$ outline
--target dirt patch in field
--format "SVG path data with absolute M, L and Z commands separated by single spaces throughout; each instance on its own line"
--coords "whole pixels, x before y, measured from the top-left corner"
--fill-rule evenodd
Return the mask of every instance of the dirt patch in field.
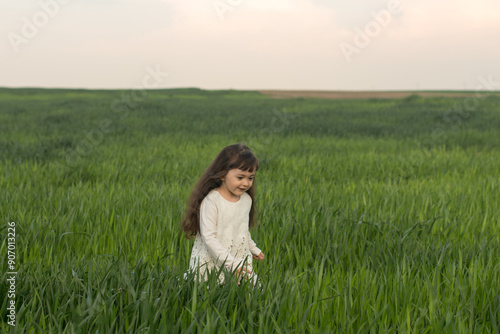
M 388 99 L 405 98 L 412 95 L 417 95 L 423 97 L 462 97 L 475 96 L 475 92 L 429 92 L 407 91 L 311 91 L 289 90 L 260 90 L 259 92 L 265 95 L 267 95 L 273 98 L 313 98 L 336 99 L 366 99 L 375 98 Z M 488 94 L 488 92 L 484 92 L 483 94 Z

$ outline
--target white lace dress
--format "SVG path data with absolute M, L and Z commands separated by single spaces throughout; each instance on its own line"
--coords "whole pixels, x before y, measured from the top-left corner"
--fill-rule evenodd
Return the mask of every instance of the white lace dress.
M 241 266 L 242 263 L 249 263 L 247 267 L 253 274 L 252 261 L 252 255 L 258 255 L 262 252 L 256 245 L 251 238 L 248 225 L 249 221 L 249 214 L 252 202 L 251 197 L 246 192 L 242 194 L 237 202 L 233 202 L 226 200 L 216 189 L 212 189 L 202 201 L 200 209 L 200 232 L 196 235 L 190 259 L 190 270 L 194 272 L 199 269 L 200 279 L 206 280 L 206 274 L 207 270 L 218 270 L 223 263 L 227 269 L 231 271 Z M 224 282 L 224 278 L 222 273 L 219 277 L 220 284 Z M 254 273 L 251 278 L 255 283 L 257 278 Z

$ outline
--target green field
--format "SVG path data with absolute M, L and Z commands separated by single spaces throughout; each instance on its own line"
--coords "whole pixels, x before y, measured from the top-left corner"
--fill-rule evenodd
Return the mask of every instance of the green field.
M 0 284 L 2 332 L 8 332 L 8 271 L 8 222 L 15 222 L 16 332 L 83 333 L 359 333 L 498 333 L 500 329 L 500 175 L 500 96 L 441 98 L 371 99 L 365 100 L 273 99 L 251 91 L 210 91 L 183 89 L 149 91 L 144 95 L 129 91 L 0 89 L 0 178 L 2 278 Z M 207 287 L 181 277 L 188 267 L 192 241 L 184 238 L 178 226 L 190 192 L 198 178 L 223 147 L 244 141 L 261 161 L 256 181 L 257 227 L 250 232 L 267 259 L 254 265 L 263 288 L 253 290 L 250 284 Z

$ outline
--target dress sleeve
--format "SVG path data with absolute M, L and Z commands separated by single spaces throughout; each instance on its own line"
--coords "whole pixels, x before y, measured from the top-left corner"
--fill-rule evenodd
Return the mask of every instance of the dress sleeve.
M 222 245 L 217 237 L 217 215 L 218 217 L 217 206 L 209 198 L 205 198 L 202 202 L 200 208 L 200 233 L 203 241 L 210 255 L 216 260 L 219 267 L 224 264 L 227 269 L 231 270 L 243 265 L 243 260 L 232 256 L 226 248 Z
M 248 234 L 248 245 L 250 252 L 254 255 L 259 255 L 261 252 L 262 251 L 258 248 L 257 248 L 256 244 L 252 239 L 249 231 Z

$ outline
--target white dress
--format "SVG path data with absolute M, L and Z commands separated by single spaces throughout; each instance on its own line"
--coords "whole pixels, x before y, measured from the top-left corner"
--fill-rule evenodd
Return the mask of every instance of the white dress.
M 200 207 L 200 232 L 196 235 L 190 259 L 190 270 L 195 272 L 199 269 L 200 279 L 206 280 L 206 274 L 207 270 L 219 270 L 220 266 L 224 265 L 229 271 L 233 271 L 244 263 L 248 263 L 247 267 L 253 274 L 252 261 L 252 255 L 258 255 L 262 252 L 256 245 L 251 238 L 248 225 L 249 221 L 249 214 L 252 202 L 251 197 L 246 192 L 242 194 L 237 202 L 233 202 L 226 200 L 216 189 L 212 189 L 203 200 Z M 223 284 L 224 278 L 222 273 L 219 277 L 219 282 Z M 251 277 L 255 284 L 257 278 L 254 273 Z

